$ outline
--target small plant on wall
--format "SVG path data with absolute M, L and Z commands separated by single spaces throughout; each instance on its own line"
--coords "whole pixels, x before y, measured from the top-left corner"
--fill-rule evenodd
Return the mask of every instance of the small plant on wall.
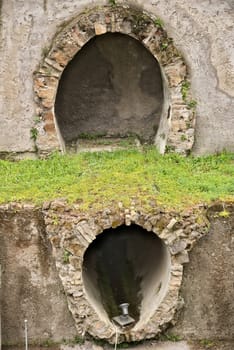
M 38 136 L 38 132 L 37 128 L 33 127 L 30 129 L 30 138 L 33 140 L 34 144 L 34 149 L 36 153 L 38 152 L 38 148 L 36 144 L 36 141 Z
M 181 85 L 181 91 L 182 97 L 184 101 L 189 109 L 195 109 L 196 105 L 197 105 L 197 101 L 193 99 L 189 99 L 189 94 L 191 86 L 190 82 L 188 80 L 184 80 Z
M 38 130 L 37 129 L 33 127 L 33 129 L 32 127 L 30 131 L 31 137 L 31 139 L 35 142 L 37 139 L 38 134 Z
M 68 264 L 69 262 L 69 258 L 71 255 L 71 253 L 69 251 L 65 250 L 64 249 L 63 258 L 63 262 L 64 264 Z
M 160 18 L 156 18 L 154 22 L 155 26 L 157 26 L 157 27 L 162 29 L 164 24 L 162 20 Z

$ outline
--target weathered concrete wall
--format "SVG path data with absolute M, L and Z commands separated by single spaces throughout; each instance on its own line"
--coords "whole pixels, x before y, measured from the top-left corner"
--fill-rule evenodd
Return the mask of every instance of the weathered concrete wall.
M 164 20 L 165 28 L 185 58 L 190 69 L 193 95 L 198 102 L 197 111 L 196 141 L 193 151 L 198 154 L 215 152 L 224 149 L 234 150 L 233 138 L 234 120 L 233 116 L 234 104 L 233 96 L 234 78 L 234 52 L 233 47 L 234 27 L 233 23 L 234 15 L 234 6 L 232 0 L 199 0 L 192 3 L 188 0 L 169 1 L 160 0 L 132 1 L 132 3 Z M 16 0 L 9 1 L 3 0 L 1 11 L 1 42 L 0 53 L 1 57 L 0 100 L 0 133 L 0 152 L 7 151 L 30 152 L 34 150 L 32 141 L 30 137 L 30 130 L 33 126 L 36 113 L 32 85 L 32 76 L 46 49 L 51 44 L 53 36 L 64 22 L 78 14 L 83 10 L 85 6 L 104 5 L 109 1 L 67 0 L 63 1 L 39 0 L 36 4 L 31 0 L 24 1 Z M 117 3 L 128 3 L 128 1 L 117 1 Z
M 49 340 L 60 341 L 63 339 L 73 339 L 76 333 L 71 315 L 68 310 L 66 300 L 63 289 L 59 280 L 55 266 L 51 256 L 51 247 L 45 235 L 43 220 L 41 216 L 40 211 L 27 209 L 17 211 L 15 207 L 14 209 L 7 211 L 0 209 L 0 261 L 2 268 L 1 312 L 2 322 L 2 344 L 18 344 L 24 342 L 24 320 L 28 319 L 28 333 L 30 342 L 37 342 Z
M 190 263 L 185 267 L 181 293 L 185 303 L 176 326 L 172 331 L 188 338 L 202 339 L 206 338 L 215 339 L 234 339 L 234 305 L 233 301 L 234 279 L 234 206 L 228 206 L 224 209 L 229 213 L 229 217 L 223 217 L 218 213 L 223 212 L 224 208 L 219 205 L 211 208 L 208 213 L 211 226 L 208 234 L 201 238 L 193 249 L 190 254 Z

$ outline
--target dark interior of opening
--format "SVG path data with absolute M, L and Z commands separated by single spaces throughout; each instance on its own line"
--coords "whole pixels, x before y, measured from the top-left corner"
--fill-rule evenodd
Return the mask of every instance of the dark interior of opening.
M 121 314 L 119 306 L 122 303 L 129 303 L 129 314 L 137 322 L 140 317 L 142 302 L 144 298 L 148 298 L 151 305 L 145 307 L 146 310 L 149 306 L 149 311 L 145 310 L 146 313 L 151 311 L 154 302 L 152 299 L 152 290 L 156 291 L 153 297 L 157 298 L 157 294 L 163 286 L 163 277 L 165 268 L 168 269 L 167 252 L 164 242 L 155 234 L 144 229 L 136 225 L 126 226 L 124 225 L 114 229 L 111 228 L 106 230 L 93 241 L 85 252 L 83 264 L 83 280 L 86 292 L 91 302 L 100 310 L 104 308 L 110 320 L 114 317 Z
M 59 83 L 55 104 L 55 112 L 59 128 L 66 145 L 79 142 L 79 139 L 101 137 L 126 137 L 130 135 L 137 135 L 140 140 L 151 143 L 157 131 L 161 115 L 163 102 L 163 86 L 160 66 L 154 57 L 140 42 L 130 36 L 118 33 L 107 33 L 91 39 L 76 55 L 66 67 Z

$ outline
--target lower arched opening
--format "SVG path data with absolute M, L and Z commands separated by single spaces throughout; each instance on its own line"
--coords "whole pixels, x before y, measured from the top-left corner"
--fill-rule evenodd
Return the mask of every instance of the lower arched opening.
M 167 292 L 170 276 L 170 255 L 165 244 L 155 233 L 147 231 L 141 227 L 136 225 L 127 226 L 123 225 L 115 229 L 111 228 L 104 231 L 90 244 L 85 253 L 83 263 L 83 281 L 86 294 L 90 303 L 95 309 L 102 320 L 109 322 L 122 314 L 121 304 L 125 303 L 129 304 L 128 315 L 132 321 L 127 324 L 122 324 L 117 321 L 117 325 L 124 329 L 126 325 L 129 328 L 145 324 L 155 311 Z

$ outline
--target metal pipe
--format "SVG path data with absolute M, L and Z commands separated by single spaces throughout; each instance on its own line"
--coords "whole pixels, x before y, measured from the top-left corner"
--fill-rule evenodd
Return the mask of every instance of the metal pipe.
M 119 305 L 119 306 L 122 312 L 122 314 L 113 318 L 113 321 L 119 326 L 124 328 L 125 327 L 135 323 L 135 320 L 130 316 L 129 315 L 128 311 L 129 303 L 123 303 Z
M 123 303 L 119 305 L 120 309 L 122 310 L 122 314 L 123 316 L 127 316 L 128 315 L 128 311 L 129 303 Z
M 24 320 L 25 330 L 25 350 L 28 350 L 28 323 L 27 319 Z

